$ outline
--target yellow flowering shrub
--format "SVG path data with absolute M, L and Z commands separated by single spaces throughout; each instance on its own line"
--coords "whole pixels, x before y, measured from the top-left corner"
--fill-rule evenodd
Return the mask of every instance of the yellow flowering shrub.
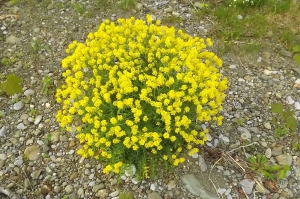
M 94 157 L 105 164 L 104 173 L 123 173 L 129 165 L 135 164 L 139 177 L 148 176 L 148 172 L 155 172 L 158 162 L 166 162 L 176 166 L 185 161 L 183 151 L 188 150 L 190 155 L 198 151 L 196 146 L 205 144 L 207 131 L 199 131 L 194 128 L 195 124 L 208 122 L 215 120 L 220 126 L 223 118 L 218 113 L 223 109 L 221 105 L 225 97 L 225 91 L 227 87 L 227 79 L 221 75 L 219 69 L 222 65 L 222 61 L 213 53 L 206 50 L 207 46 L 212 46 L 212 40 L 196 37 L 192 37 L 180 30 L 176 31 L 174 27 L 161 26 L 159 20 L 154 22 L 148 14 L 146 20 L 126 19 L 118 19 L 117 23 L 107 20 L 101 23 L 97 31 L 89 33 L 85 43 L 72 42 L 65 51 L 70 55 L 62 60 L 64 84 L 56 91 L 56 102 L 63 104 L 55 116 L 60 126 L 68 131 L 76 131 L 76 136 L 83 146 L 76 152 L 84 158 Z

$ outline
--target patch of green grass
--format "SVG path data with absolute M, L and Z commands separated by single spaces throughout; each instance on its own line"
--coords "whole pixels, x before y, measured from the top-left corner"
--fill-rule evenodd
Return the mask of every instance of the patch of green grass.
M 169 15 L 164 17 L 163 17 L 161 22 L 163 23 L 161 24 L 169 24 L 180 23 L 184 20 L 179 16 Z
M 86 10 L 84 6 L 76 2 L 75 1 L 72 5 L 73 8 L 77 13 L 82 15 L 83 13 L 84 15 L 85 10 Z
M 135 8 L 137 1 L 135 0 L 121 0 L 119 4 L 120 8 L 126 10 L 133 8 Z

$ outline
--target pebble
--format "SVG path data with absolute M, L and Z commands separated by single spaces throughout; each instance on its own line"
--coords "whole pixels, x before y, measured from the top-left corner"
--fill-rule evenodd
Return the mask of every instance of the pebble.
M 238 183 L 243 187 L 246 194 L 251 194 L 252 192 L 253 187 L 255 183 L 255 181 L 252 181 L 248 179 L 244 179 Z
M 27 128 L 23 123 L 20 123 L 17 125 L 17 129 L 22 130 L 26 129 Z
M 283 154 L 276 156 L 276 160 L 279 165 L 289 165 L 289 167 L 292 163 L 293 159 L 291 155 L 286 154 Z
M 153 192 L 149 194 L 148 195 L 147 199 L 163 199 L 157 192 Z
M 36 160 L 38 159 L 39 147 L 38 145 L 32 145 L 34 146 L 30 146 L 25 149 L 24 153 L 27 157 L 29 160 Z
M 286 102 L 289 104 L 294 104 L 296 102 L 291 98 L 293 97 L 289 96 L 286 98 Z
M 83 188 L 79 188 L 77 192 L 78 195 L 80 196 L 84 195 L 84 189 Z
M 205 188 L 207 185 L 202 184 L 196 177 L 194 174 L 186 174 L 182 176 L 181 175 L 181 179 L 183 183 L 189 192 L 190 192 L 196 196 L 201 196 L 202 198 L 211 199 L 218 199 L 219 197 L 215 195 L 211 195 L 210 193 L 205 190 Z M 200 190 L 199 187 L 202 187 Z
M 2 126 L 2 128 L 0 130 L 0 137 L 5 136 L 6 132 L 6 126 Z
M 93 192 L 98 192 L 100 190 L 105 188 L 105 186 L 102 182 L 101 184 L 95 185 L 92 189 Z
M 24 91 L 24 95 L 27 96 L 29 96 L 34 95 L 35 91 L 31 89 L 28 89 Z
M 42 119 L 44 117 L 41 115 L 39 115 L 35 118 L 34 123 L 36 125 L 38 125 Z
M 174 180 L 170 180 L 167 185 L 168 190 L 174 189 L 176 186 L 176 181 Z
M 18 42 L 19 40 L 19 38 L 15 37 L 17 36 L 11 35 L 7 37 L 5 41 L 9 43 L 13 43 L 11 44 Z
M 1 153 L 0 156 L 0 160 L 5 161 L 7 159 L 7 155 L 3 153 Z
M 21 101 L 16 102 L 13 106 L 14 110 L 18 110 L 17 111 L 22 109 L 24 106 L 23 102 Z
M 109 194 L 110 197 L 115 197 L 119 195 L 119 191 L 115 191 Z
M 272 152 L 271 148 L 267 148 L 265 152 L 265 156 L 268 158 L 270 158 L 272 154 Z
M 72 193 L 73 191 L 74 190 L 72 185 L 67 185 L 65 188 L 66 193 Z
M 270 123 L 269 122 L 265 122 L 264 125 L 265 128 L 270 130 L 272 128 Z

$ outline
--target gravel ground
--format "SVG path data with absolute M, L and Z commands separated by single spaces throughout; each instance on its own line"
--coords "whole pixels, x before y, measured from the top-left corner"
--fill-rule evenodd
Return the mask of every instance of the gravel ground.
M 128 12 L 112 9 L 101 10 L 93 1 L 79 2 L 85 7 L 82 11 L 73 1 L 60 0 L 56 1 L 41 1 L 34 3 L 19 3 L 15 6 L 8 6 L 0 1 L 0 58 L 9 57 L 15 58 L 10 66 L 0 65 L 0 74 L 14 73 L 22 78 L 23 93 L 9 97 L 0 95 L 0 111 L 4 114 L 0 118 L 0 198 L 32 199 L 43 198 L 51 199 L 100 198 L 118 198 L 120 191 L 132 191 L 137 198 L 159 199 L 163 198 L 186 199 L 248 198 L 295 199 L 300 198 L 300 152 L 292 149 L 292 143 L 299 139 L 299 135 L 275 137 L 269 105 L 274 102 L 287 103 L 289 107 L 295 111 L 295 116 L 300 120 L 300 70 L 291 59 L 292 53 L 285 50 L 282 46 L 267 38 L 265 50 L 249 55 L 235 55 L 227 52 L 221 57 L 224 61 L 223 74 L 228 77 L 230 83 L 224 108 L 225 119 L 222 127 L 207 126 L 211 129 L 208 147 L 217 147 L 215 155 L 204 150 L 190 158 L 180 167 L 170 174 L 158 173 L 157 179 L 141 181 L 124 176 L 119 184 L 116 177 L 102 174 L 100 163 L 90 159 L 83 159 L 75 154 L 78 144 L 75 136 L 62 131 L 55 119 L 55 113 L 59 108 L 54 99 L 55 88 L 59 85 L 62 69 L 59 62 L 66 56 L 64 51 L 69 43 L 75 39 L 83 42 L 87 34 L 92 31 L 105 19 L 115 20 L 120 17 L 128 17 L 133 15 L 137 18 L 144 18 L 146 13 L 151 13 L 158 19 L 164 19 L 169 16 L 180 16 L 183 20 L 174 24 L 178 27 L 183 28 L 190 34 L 206 36 L 214 23 L 210 18 L 199 19 L 192 16 L 192 12 L 199 4 L 190 5 L 184 2 L 143 0 L 139 3 L 135 9 Z M 236 159 L 246 159 L 247 155 L 253 155 L 258 152 L 267 155 L 270 162 L 290 165 L 291 170 L 283 180 L 263 181 L 262 187 L 258 186 L 259 177 L 246 175 L 241 172 L 237 163 L 230 161 L 230 156 Z M 222 153 L 225 160 L 214 164 Z M 234 122 L 245 119 L 244 123 Z M 242 148 L 249 143 L 250 146 Z

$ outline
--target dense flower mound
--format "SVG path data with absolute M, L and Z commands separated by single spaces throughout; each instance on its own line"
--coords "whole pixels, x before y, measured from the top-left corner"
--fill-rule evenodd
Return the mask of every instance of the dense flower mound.
M 74 42 L 69 45 L 66 51 L 69 55 L 62 62 L 62 66 L 65 70 L 62 74 L 65 80 L 64 84 L 57 89 L 56 101 L 62 104 L 62 108 L 57 113 L 56 117 L 62 128 L 68 131 L 75 131 L 82 147 L 76 152 L 84 158 L 93 157 L 104 163 L 105 167 L 103 172 L 123 173 L 129 165 L 135 165 L 140 176 L 148 177 L 148 171 L 155 172 L 158 162 L 166 162 L 176 166 L 185 161 L 183 150 L 188 149 L 190 155 L 198 151 L 196 146 L 205 144 L 207 130 L 199 131 L 195 129 L 195 124 L 216 121 L 220 126 L 223 117 L 218 114 L 222 108 L 221 104 L 225 97 L 224 92 L 227 88 L 227 79 L 220 74 L 219 69 L 222 65 L 222 61 L 213 53 L 206 50 L 206 46 L 212 46 L 212 40 L 192 37 L 180 30 L 176 31 L 173 27 L 161 26 L 158 20 L 154 22 L 148 14 L 146 21 L 133 19 L 118 19 L 117 23 L 106 20 L 101 24 L 96 32 L 89 33 L 85 43 Z

